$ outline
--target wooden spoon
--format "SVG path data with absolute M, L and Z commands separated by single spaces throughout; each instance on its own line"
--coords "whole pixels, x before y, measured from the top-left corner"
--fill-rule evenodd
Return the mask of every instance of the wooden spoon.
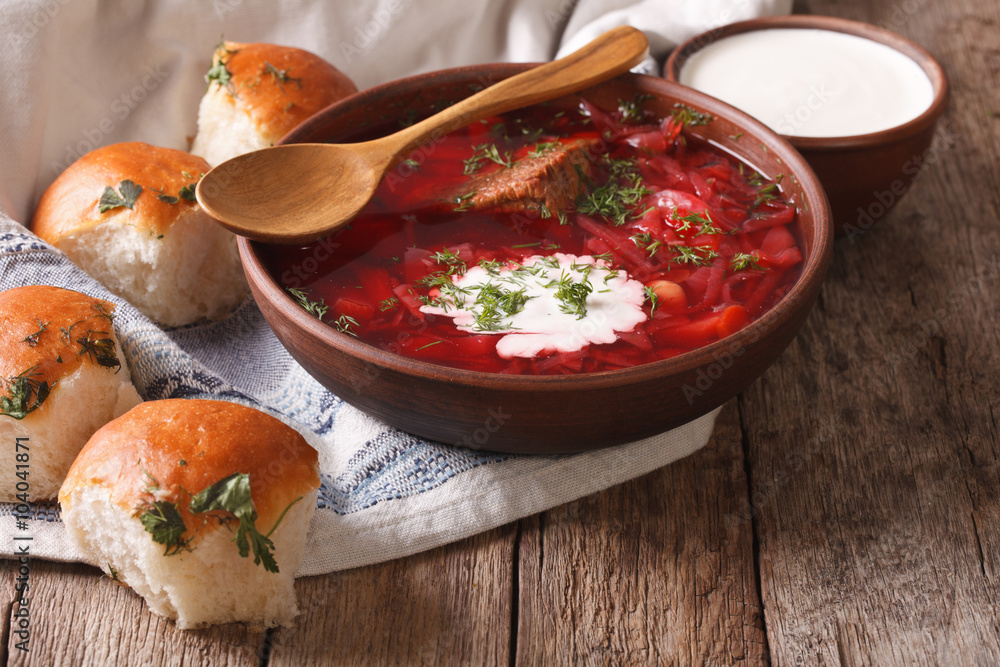
M 196 196 L 203 209 L 227 229 L 252 239 L 274 243 L 297 244 L 309 242 L 347 223 L 369 202 L 385 173 L 426 140 L 490 116 L 571 93 L 624 72 L 644 59 L 649 46 L 643 32 L 625 25 L 609 31 L 568 56 L 505 79 L 420 122 L 384 138 L 353 144 L 293 144 L 277 146 L 238 156 L 212 169 L 197 185 Z

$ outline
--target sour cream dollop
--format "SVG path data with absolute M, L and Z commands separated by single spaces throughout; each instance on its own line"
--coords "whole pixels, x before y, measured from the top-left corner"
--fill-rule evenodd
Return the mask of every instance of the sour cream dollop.
M 679 75 L 680 82 L 725 101 L 757 118 L 782 135 L 802 137 L 833 137 L 865 134 L 895 127 L 916 118 L 932 104 L 934 93 L 930 79 L 917 62 L 901 52 L 884 44 L 857 36 L 829 30 L 788 28 L 752 31 L 725 37 L 695 52 L 684 65 Z
M 496 348 L 502 358 L 524 357 L 529 358 L 557 352 L 575 352 L 591 344 L 615 343 L 617 332 L 629 332 L 648 318 L 642 308 L 646 297 L 643 284 L 619 270 L 611 270 L 604 261 L 592 257 L 557 253 L 550 256 L 531 256 L 519 264 L 470 267 L 464 274 L 452 276 L 451 285 L 442 287 L 440 296 L 432 304 L 420 307 L 423 313 L 452 317 L 456 326 L 463 331 L 501 335 Z

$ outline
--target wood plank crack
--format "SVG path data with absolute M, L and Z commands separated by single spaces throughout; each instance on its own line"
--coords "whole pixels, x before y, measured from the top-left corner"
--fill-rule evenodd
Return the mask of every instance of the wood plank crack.
M 14 602 L 13 600 L 4 605 L 3 622 L 2 630 L 0 630 L 0 662 L 4 667 L 8 664 L 9 658 L 7 649 L 10 643 L 10 633 Z
M 976 512 L 974 511 L 970 513 L 973 526 L 973 531 L 976 541 L 980 567 L 982 573 L 985 578 L 989 578 L 986 567 L 986 560 L 979 528 L 978 522 L 976 518 Z
M 258 667 L 267 667 L 270 662 L 271 649 L 274 641 L 275 628 L 271 628 L 266 631 L 265 636 L 261 644 L 258 656 Z
M 518 521 L 512 548 L 510 594 L 510 621 L 508 655 L 508 666 L 513 667 L 517 664 L 517 654 L 518 634 L 520 626 L 520 597 L 521 593 L 520 580 L 520 565 L 523 523 L 523 519 Z
M 752 543 L 751 551 L 754 582 L 757 598 L 760 602 L 761 608 L 760 617 L 763 641 L 763 653 L 770 665 L 772 659 L 769 643 L 768 622 L 766 600 L 763 594 L 763 580 L 760 561 L 760 536 L 757 512 L 753 504 L 753 492 L 754 486 L 750 450 L 749 430 L 746 422 L 745 395 L 741 393 L 736 399 L 738 417 L 739 433 L 743 457 L 743 463 L 747 496 L 746 500 L 751 527 Z

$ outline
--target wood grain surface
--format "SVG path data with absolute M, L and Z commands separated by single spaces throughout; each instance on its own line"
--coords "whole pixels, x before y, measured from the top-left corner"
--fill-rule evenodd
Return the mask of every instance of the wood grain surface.
M 254 635 L 235 625 L 188 633 L 149 613 L 139 598 L 86 566 L 32 562 L 32 651 L 17 651 L 9 631 L 15 565 L 0 561 L 0 600 L 6 615 L 0 654 L 10 664 L 121 664 L 288 665 L 311 664 L 548 665 L 688 664 L 861 665 L 1000 664 L 1000 333 L 1000 95 L 1000 5 L 993 0 L 823 0 L 799 0 L 795 11 L 836 15 L 881 24 L 922 44 L 942 61 L 953 85 L 952 102 L 915 188 L 895 210 L 859 237 L 840 239 L 818 306 L 791 347 L 761 379 L 723 409 L 710 445 L 689 458 L 620 486 L 458 543 L 412 557 L 297 582 L 302 615 L 295 628 Z
M 749 510 L 737 405 L 729 404 L 720 415 L 713 440 L 697 454 L 638 479 L 521 522 L 518 577 L 519 595 L 516 662 L 525 665 L 585 664 L 654 664 L 708 662 L 716 664 L 758 664 L 767 656 L 761 608 L 754 570 L 752 520 Z

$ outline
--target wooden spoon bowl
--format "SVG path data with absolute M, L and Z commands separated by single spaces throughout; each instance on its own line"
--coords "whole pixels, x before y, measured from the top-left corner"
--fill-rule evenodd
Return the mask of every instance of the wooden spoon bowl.
M 561 453 L 588 450 L 647 437 L 696 418 L 729 400 L 765 371 L 794 337 L 816 298 L 832 249 L 832 228 L 827 201 L 812 170 L 788 144 L 757 121 L 715 99 L 661 79 L 636 75 L 623 75 L 580 93 L 600 105 L 614 107 L 619 99 L 632 99 L 638 94 L 654 96 L 650 108 L 666 116 L 677 102 L 711 113 L 716 119 L 691 131 L 744 158 L 766 174 L 784 173 L 783 188 L 797 206 L 805 256 L 803 274 L 787 295 L 759 320 L 733 335 L 707 347 L 666 360 L 627 369 L 572 376 L 512 376 L 449 368 L 392 354 L 337 331 L 303 311 L 268 268 L 264 257 L 285 251 L 286 247 L 239 239 L 240 250 L 253 295 L 277 337 L 306 370 L 343 400 L 405 431 L 439 441 L 497 451 L 524 453 Z M 529 65 L 495 64 L 440 71 L 397 81 L 357 94 L 316 115 L 285 138 L 284 142 L 344 141 L 369 128 L 393 124 L 412 115 L 428 115 L 437 106 L 468 96 L 471 90 L 523 71 Z M 335 251 L 336 237 L 312 245 L 316 259 Z
M 212 169 L 197 186 L 197 199 L 204 210 L 230 231 L 253 239 L 281 243 L 305 243 L 349 223 L 371 198 L 385 174 L 417 146 L 480 119 L 557 97 L 620 74 L 643 60 L 649 49 L 644 33 L 627 25 L 607 31 L 580 49 L 560 59 L 534 67 L 454 102 L 431 116 L 387 136 L 359 143 L 336 145 L 322 143 L 278 146 L 238 156 Z

